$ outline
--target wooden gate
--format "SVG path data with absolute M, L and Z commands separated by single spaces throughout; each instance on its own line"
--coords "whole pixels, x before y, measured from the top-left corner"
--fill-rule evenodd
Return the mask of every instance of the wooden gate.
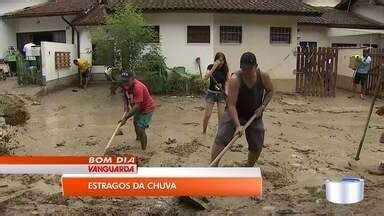
M 305 95 L 312 96 L 323 96 L 334 97 L 336 88 L 337 68 L 338 56 L 338 52 L 337 48 L 318 48 L 298 47 L 297 50 L 296 82 L 296 92 L 301 93 Z
M 380 48 L 378 49 L 370 49 L 370 55 L 372 59 L 371 66 L 368 74 L 368 78 L 364 88 L 365 88 L 365 93 L 368 94 L 373 94 L 375 89 L 376 84 L 379 79 L 384 68 L 384 48 Z

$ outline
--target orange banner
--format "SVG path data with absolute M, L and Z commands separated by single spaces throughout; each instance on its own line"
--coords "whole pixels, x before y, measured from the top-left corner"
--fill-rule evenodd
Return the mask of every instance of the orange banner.
M 133 156 L 0 156 L 0 164 L 48 164 L 46 165 L 55 164 L 137 164 L 137 158 Z
M 168 178 L 149 178 L 145 177 L 141 178 L 107 177 L 91 177 L 87 178 L 81 177 L 63 177 L 62 182 L 63 196 L 112 196 L 116 197 L 123 196 L 261 196 L 262 192 L 262 178 L 198 178 L 194 177 L 176 178 L 166 177 Z

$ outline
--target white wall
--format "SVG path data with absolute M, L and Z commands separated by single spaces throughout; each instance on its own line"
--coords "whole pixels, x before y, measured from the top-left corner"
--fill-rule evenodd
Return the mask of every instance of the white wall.
M 314 6 L 328 6 L 333 7 L 337 5 L 341 0 L 303 0 L 304 3 Z
M 0 59 L 5 57 L 6 52 L 8 49 L 8 47 L 12 46 L 16 48 L 16 34 L 12 24 L 12 20 L 3 20 L 1 17 L 0 20 Z
M 353 77 L 354 73 L 354 72 L 351 68 L 347 67 L 349 66 L 349 60 L 351 56 L 355 55 L 359 55 L 361 56 L 363 52 L 363 49 L 357 48 L 342 48 L 338 50 L 338 75 L 341 75 L 349 77 Z
M 383 47 L 383 40 L 382 38 L 384 34 L 375 34 L 377 33 L 367 34 L 367 30 L 350 29 L 338 28 L 333 28 L 321 27 L 313 25 L 300 25 L 299 28 L 300 30 L 298 34 L 299 35 L 298 42 L 305 41 L 315 41 L 318 43 L 318 47 L 330 47 L 334 43 L 346 43 L 357 44 L 357 46 L 363 46 L 363 44 L 376 44 L 380 46 L 378 47 Z M 341 36 L 335 36 L 339 34 Z M 376 31 L 375 29 L 371 31 Z
M 206 68 L 213 60 L 214 55 L 213 46 L 213 31 L 212 27 L 213 23 L 213 14 L 183 13 L 184 14 L 171 13 L 163 14 L 146 14 L 144 15 L 147 22 L 151 25 L 160 25 L 160 40 L 162 53 L 166 58 L 167 67 L 185 66 L 190 73 L 199 73 L 199 69 L 195 61 L 197 57 L 201 58 L 202 69 Z M 211 25 L 211 40 L 209 44 L 187 44 L 187 25 Z
M 92 59 L 92 42 L 90 30 L 88 27 L 81 27 L 78 29 L 80 33 L 80 57 L 86 59 L 93 64 Z M 101 65 L 92 65 L 92 73 L 104 73 L 105 69 L 105 66 Z
M 8 49 L 9 46 L 14 46 L 16 49 L 16 32 L 13 26 L 13 21 L 9 19 L 5 19 L 0 17 L 0 58 L 3 58 L 5 53 Z M 0 3 L 0 16 L 1 16 L 6 13 L 25 8 L 26 7 L 42 3 L 47 2 L 47 0 L 1 0 Z
M 327 31 L 327 27 L 317 26 L 299 25 L 298 42 L 306 41 L 309 42 L 317 42 L 317 46 L 320 47 L 326 47 L 330 46 L 330 38 L 328 38 Z
M 55 16 L 53 17 L 44 17 L 22 18 L 15 18 L 13 22 L 14 22 L 14 26 L 16 33 L 31 32 L 55 31 L 66 31 L 66 39 L 67 43 L 72 43 L 72 30 L 70 26 L 59 16 Z M 66 16 L 65 18 L 69 21 L 73 20 L 75 16 Z
M 0 3 L 0 16 L 6 13 L 21 9 L 31 6 L 39 4 L 46 2 L 48 2 L 48 0 L 1 0 Z
M 364 44 L 376 44 L 380 46 L 381 44 L 380 35 L 378 34 L 366 34 L 364 35 L 358 35 L 344 36 L 330 37 L 330 43 L 350 43 L 357 44 L 357 46 L 361 46 Z
M 296 65 L 296 59 L 293 53 L 297 45 L 297 24 L 296 17 L 292 16 L 273 16 L 251 15 L 242 15 L 214 14 L 214 52 L 223 52 L 226 56 L 229 66 L 231 72 L 239 69 L 240 58 L 243 53 L 249 51 L 255 53 L 259 66 L 264 72 L 268 72 L 273 79 L 294 79 L 293 71 Z M 220 25 L 233 25 L 242 26 L 242 44 L 229 44 L 220 42 Z M 291 44 L 270 44 L 270 27 L 291 27 Z M 284 61 L 282 60 L 288 55 L 289 55 L 288 59 Z M 211 63 L 214 61 L 211 58 Z
M 80 57 L 86 59 L 90 62 L 92 62 L 92 44 L 90 32 L 87 27 L 81 27 L 80 29 L 79 27 L 80 39 Z
M 160 45 L 163 54 L 166 58 L 167 67 L 185 66 L 189 72 L 199 74 L 198 66 L 195 61 L 197 57 L 201 58 L 202 68 L 203 74 L 207 66 L 213 62 L 215 53 L 220 51 L 226 54 L 231 72 L 239 69 L 239 62 L 241 54 L 247 51 L 253 51 L 257 56 L 260 68 L 270 74 L 272 78 L 279 79 L 294 79 L 293 71 L 296 65 L 296 57 L 292 54 L 297 45 L 297 17 L 281 16 L 271 16 L 253 15 L 207 14 L 185 13 L 181 14 L 175 13 L 165 14 L 144 14 L 145 18 L 149 25 L 160 25 Z M 187 25 L 207 25 L 211 26 L 211 39 L 210 43 L 200 44 L 187 44 Z M 219 31 L 220 25 L 243 25 L 243 44 L 221 44 L 220 41 Z M 271 26 L 283 27 L 287 26 L 292 28 L 292 39 L 290 44 L 270 44 L 269 33 Z M 85 28 L 80 32 L 81 47 L 81 56 L 91 60 L 91 56 L 88 51 L 91 46 L 91 40 L 89 30 Z M 103 72 L 104 68 L 94 66 L 92 70 L 96 73 Z M 282 60 L 289 54 L 288 60 Z
M 77 74 L 78 71 L 76 66 L 73 64 L 73 60 L 77 58 L 77 50 L 75 45 L 71 44 L 58 43 L 50 42 L 42 42 L 41 45 L 42 68 L 42 72 L 45 77 L 46 77 L 46 82 L 55 80 Z M 55 52 L 70 52 L 71 60 L 71 67 L 67 69 L 56 70 L 55 65 Z

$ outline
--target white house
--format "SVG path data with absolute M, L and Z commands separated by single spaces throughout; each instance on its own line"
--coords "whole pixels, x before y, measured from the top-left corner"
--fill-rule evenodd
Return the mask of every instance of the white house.
M 298 37 L 299 44 L 320 47 L 363 47 L 361 46 L 379 48 L 384 47 L 384 6 L 380 6 L 379 1 L 373 1 L 363 0 L 359 1 L 349 0 L 345 0 L 322 2 L 314 0 L 305 0 L 304 2 L 312 5 L 316 5 L 316 9 L 322 13 L 322 16 L 313 17 L 307 16 L 298 18 Z M 374 6 L 372 2 L 377 2 Z
M 42 41 L 61 42 L 74 44 L 79 48 L 78 52 L 81 57 L 92 59 L 92 44 L 89 31 L 94 25 L 102 24 L 107 13 L 125 4 L 130 3 L 143 11 L 146 21 L 158 30 L 161 48 L 169 67 L 178 66 L 185 66 L 189 72 L 198 73 L 198 67 L 195 62 L 196 57 L 200 57 L 203 69 L 213 61 L 215 53 L 220 51 L 226 54 L 231 71 L 238 70 L 240 55 L 247 50 L 256 53 L 261 69 L 271 74 L 278 90 L 293 90 L 295 85 L 295 76 L 293 72 L 296 66 L 296 59 L 294 51 L 298 43 L 297 38 L 297 22 L 299 17 L 308 16 L 318 16 L 322 14 L 312 7 L 296 0 L 243 1 L 235 0 L 173 0 L 163 1 L 143 0 L 139 1 L 131 0 L 86 0 L 82 1 L 70 0 L 57 0 L 5 14 L 2 19 L 12 21 L 18 43 L 16 47 L 20 48 L 27 38 L 32 36 L 36 42 Z M 103 72 L 103 66 L 97 66 L 97 62 L 93 62 L 93 72 Z
M 15 26 L 12 20 L 4 20 L 1 16 L 2 16 L 7 13 L 17 10 L 47 2 L 49 0 L 20 0 L 16 1 L 12 0 L 3 0 L 0 2 L 0 59 L 4 57 L 4 55 L 8 49 L 9 46 L 13 46 L 16 47 Z
M 300 46 L 335 47 L 339 47 L 338 58 L 338 67 L 337 86 L 341 88 L 350 89 L 354 74 L 354 71 L 348 67 L 349 63 L 349 57 L 356 54 L 361 55 L 363 47 L 384 48 L 384 10 L 383 1 L 353 0 L 345 0 L 322 2 L 314 0 L 305 0 L 305 2 L 312 5 L 316 5 L 317 10 L 322 12 L 321 17 L 300 17 L 298 21 L 298 41 Z

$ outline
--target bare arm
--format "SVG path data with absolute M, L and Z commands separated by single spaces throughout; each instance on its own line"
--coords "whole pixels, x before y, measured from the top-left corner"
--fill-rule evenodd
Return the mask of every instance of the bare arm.
M 136 104 L 126 113 L 125 114 L 122 120 L 123 120 L 123 122 L 127 121 L 128 119 L 134 115 L 139 112 L 140 108 L 138 104 Z
M 129 104 L 127 103 L 129 103 L 127 98 L 126 93 L 123 93 L 122 98 L 123 98 L 124 112 L 128 112 L 129 110 Z
M 240 123 L 237 112 L 236 105 L 238 97 L 239 89 L 240 84 L 238 78 L 235 76 L 233 76 L 229 79 L 228 84 L 228 112 L 231 118 L 235 124 L 236 128 L 238 128 L 241 126 Z
M 228 95 L 229 81 L 231 77 L 231 73 L 229 72 L 228 72 L 225 84 L 225 94 Z
M 265 109 L 267 105 L 268 105 L 272 98 L 274 93 L 274 88 L 271 80 L 269 75 L 266 73 L 261 73 L 261 76 L 263 84 L 265 88 L 266 93 L 264 97 L 263 104 L 262 104 L 264 109 Z
M 217 69 L 218 65 L 216 62 L 215 62 L 210 70 L 208 69 L 205 74 L 203 78 L 204 80 L 208 80 L 216 69 Z

